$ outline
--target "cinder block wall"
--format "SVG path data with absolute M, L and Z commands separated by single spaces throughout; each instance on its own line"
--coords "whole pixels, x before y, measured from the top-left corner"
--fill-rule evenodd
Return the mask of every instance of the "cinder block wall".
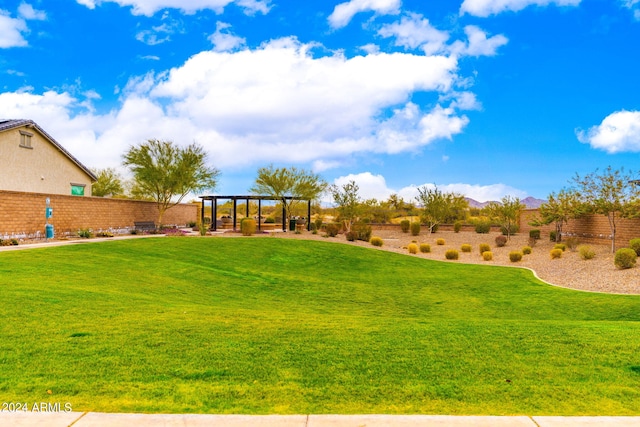
M 46 198 L 50 198 L 50 205 L 53 209 L 53 216 L 49 221 L 54 227 L 57 236 L 66 233 L 75 233 L 80 229 L 90 228 L 96 231 L 114 229 L 125 229 L 134 227 L 134 221 L 151 221 L 158 222 L 158 215 L 157 204 L 153 202 L 139 201 L 93 197 L 80 197 L 61 195 L 0 191 L 0 237 L 15 234 L 35 237 L 37 233 L 44 235 Z M 166 225 L 178 225 L 183 226 L 189 222 L 198 220 L 200 206 L 195 204 L 182 204 L 171 208 L 165 214 L 162 222 Z

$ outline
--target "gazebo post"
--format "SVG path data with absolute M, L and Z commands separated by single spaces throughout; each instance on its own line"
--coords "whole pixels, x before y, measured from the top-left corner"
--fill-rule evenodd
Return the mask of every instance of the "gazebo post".
M 236 231 L 237 210 L 237 199 L 235 196 L 233 199 L 233 231 Z
M 283 199 L 282 216 L 282 231 L 285 232 L 286 232 L 286 215 L 285 202 L 284 200 L 286 199 Z
M 258 220 L 257 222 L 258 230 L 261 231 L 261 203 L 262 199 L 258 199 Z
M 211 227 L 213 231 L 217 231 L 217 197 L 214 196 L 211 200 L 212 210 Z
M 244 215 L 248 218 L 250 214 L 249 203 L 249 198 L 247 198 L 246 201 L 246 215 Z
M 203 197 L 201 200 L 201 209 L 200 222 L 203 227 L 204 227 L 205 205 L 205 200 Z
M 310 231 L 310 226 L 311 208 L 311 200 L 309 200 L 308 203 L 308 207 L 307 214 L 308 212 L 307 221 L 307 231 Z

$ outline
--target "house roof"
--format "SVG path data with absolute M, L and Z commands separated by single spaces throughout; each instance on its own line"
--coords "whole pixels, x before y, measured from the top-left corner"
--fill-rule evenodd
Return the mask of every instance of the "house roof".
M 40 133 L 55 147 L 75 164 L 93 180 L 91 181 L 97 181 L 97 178 L 93 172 L 85 166 L 52 137 L 34 121 L 26 119 L 0 119 L 0 132 L 24 126 L 30 127 L 35 129 Z

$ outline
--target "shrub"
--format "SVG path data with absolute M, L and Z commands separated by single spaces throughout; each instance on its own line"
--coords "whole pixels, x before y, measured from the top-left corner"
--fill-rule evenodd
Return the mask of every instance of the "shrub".
M 472 246 L 469 244 L 462 244 L 461 247 L 461 251 L 467 253 L 471 252 L 472 250 Z
M 501 226 L 501 231 L 503 235 L 512 235 L 516 234 L 519 230 L 519 228 L 517 224 L 511 224 L 508 228 L 505 225 Z
M 189 228 L 195 228 L 197 224 L 196 221 L 190 221 L 185 225 Z
M 0 239 L 0 246 L 15 246 L 19 245 L 19 241 L 18 240 L 14 238 L 15 239 L 4 239 L 6 240 Z
M 578 249 L 580 256 L 583 260 L 589 260 L 594 258 L 596 254 L 595 253 L 595 252 L 590 246 L 586 245 L 582 245 L 578 247 Z
M 400 223 L 401 231 L 404 233 L 408 233 L 410 228 L 410 227 L 411 224 L 409 220 L 402 220 Z
M 490 232 L 491 226 L 490 222 L 486 221 L 477 221 L 475 225 L 475 229 L 476 233 L 482 234 L 486 234 Z
M 509 258 L 511 262 L 517 262 L 521 261 L 523 256 L 523 252 L 519 251 L 511 251 L 509 254 Z
M 97 237 L 106 237 L 111 238 L 109 237 L 114 237 L 113 233 L 106 231 L 101 231 L 96 234 Z
M 417 254 L 418 252 L 418 245 L 414 243 L 410 243 L 407 248 L 409 252 L 409 253 L 413 254 Z
M 419 248 L 421 253 L 430 253 L 431 251 L 431 247 L 429 244 L 423 243 L 419 245 Z
M 413 236 L 417 236 L 421 233 L 420 232 L 421 227 L 419 222 L 412 222 L 410 225 L 410 229 L 412 237 Z
M 570 237 L 566 239 L 565 240 L 566 245 L 572 252 L 575 251 L 579 243 L 578 238 L 576 237 Z
M 79 229 L 77 233 L 79 237 L 84 238 L 91 238 L 93 237 L 93 233 L 91 229 Z
M 267 217 L 266 219 L 265 217 L 264 223 L 267 224 L 275 224 L 275 222 L 276 222 L 274 217 Z
M 315 227 L 316 225 L 316 230 L 320 230 L 322 227 L 323 222 L 321 218 L 316 218 L 314 221 Z
M 356 233 L 356 239 L 368 242 L 370 240 L 372 232 L 372 227 L 366 223 L 362 222 L 359 222 L 352 225 L 351 231 Z
M 491 248 L 489 244 L 485 243 L 481 243 L 479 246 L 479 250 L 480 254 L 484 254 L 483 253 L 491 250 Z
M 563 251 L 563 252 L 566 251 L 567 245 L 563 243 L 558 243 L 554 245 L 554 249 L 559 249 Z
M 445 245 L 445 239 L 441 238 L 437 238 L 439 239 L 436 239 L 436 244 L 440 246 Z
M 383 240 L 382 238 L 377 236 L 373 236 L 370 240 L 370 243 L 374 246 L 380 247 L 383 246 Z
M 490 251 L 486 251 L 482 253 L 483 260 L 486 261 L 491 261 L 493 258 L 493 253 Z
M 531 254 L 532 252 L 532 248 L 530 246 L 526 246 L 522 248 L 522 253 L 525 255 Z
M 539 240 L 541 236 L 541 233 L 539 229 L 531 229 L 529 232 L 529 237 L 535 239 L 535 240 Z
M 635 267 L 637 258 L 637 254 L 634 249 L 628 248 L 623 248 L 618 250 L 617 250 L 615 254 L 614 261 L 615 266 L 619 269 L 625 269 Z
M 462 227 L 463 223 L 462 221 L 456 221 L 453 226 L 454 230 L 455 233 L 459 233 Z
M 347 241 L 356 241 L 357 239 L 357 233 L 354 231 L 353 230 L 346 232 L 345 235 Z
M 550 252 L 551 259 L 558 259 L 562 257 L 563 251 L 560 249 L 552 249 Z
M 629 243 L 629 247 L 635 251 L 637 255 L 639 255 L 640 257 L 640 238 L 634 238 L 636 239 L 631 239 Z
M 445 258 L 449 260 L 456 260 L 459 258 L 459 254 L 457 250 L 453 249 L 450 249 L 445 252 Z
M 550 231 L 549 235 L 550 241 L 555 242 L 556 240 L 557 235 L 556 231 Z
M 507 239 L 504 235 L 500 235 L 495 238 L 495 242 L 497 247 L 503 247 L 506 245 Z
M 327 237 L 333 237 L 337 236 L 341 228 L 341 225 L 336 223 L 329 223 L 325 225 L 325 232 Z
M 241 221 L 240 225 L 241 231 L 243 236 L 250 236 L 256 233 L 256 220 L 251 218 L 243 218 Z

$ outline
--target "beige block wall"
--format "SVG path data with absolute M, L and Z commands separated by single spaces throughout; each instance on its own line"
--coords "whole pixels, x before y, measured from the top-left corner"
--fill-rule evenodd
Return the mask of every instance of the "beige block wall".
M 0 190 L 47 193 L 67 195 L 71 195 L 71 184 L 85 184 L 85 196 L 91 196 L 91 178 L 79 167 L 34 128 L 24 126 L 0 132 L 0 166 L 3 170 L 0 174 Z M 21 131 L 31 134 L 31 148 L 20 147 Z
M 18 235 L 35 236 L 38 232 L 44 236 L 46 197 L 50 198 L 50 205 L 53 209 L 53 216 L 49 222 L 54 225 L 56 236 L 60 236 L 66 233 L 74 234 L 80 229 L 90 228 L 96 231 L 114 229 L 124 230 L 128 228 L 133 228 L 135 221 L 153 221 L 157 223 L 158 217 L 157 203 L 151 202 L 92 197 L 83 197 L 49 194 L 0 191 L 0 239 L 4 236 Z M 200 204 L 182 204 L 169 209 L 165 214 L 163 221 L 164 225 L 174 225 L 183 226 L 189 222 L 198 220 Z

